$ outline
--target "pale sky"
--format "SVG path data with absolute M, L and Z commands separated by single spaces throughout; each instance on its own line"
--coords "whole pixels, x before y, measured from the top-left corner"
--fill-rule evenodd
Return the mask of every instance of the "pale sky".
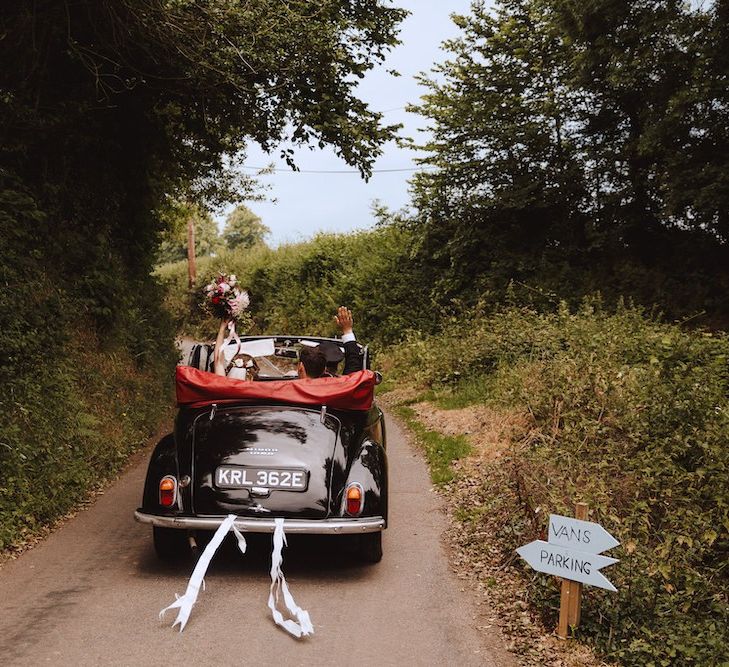
M 312 151 L 305 147 L 298 149 L 295 158 L 301 172 L 291 172 L 280 158 L 278 149 L 268 156 L 257 146 L 249 146 L 245 165 L 263 167 L 273 162 L 282 171 L 260 178 L 261 182 L 270 186 L 267 195 L 277 201 L 247 202 L 248 207 L 273 231 L 267 242 L 272 245 L 309 238 L 319 231 L 347 231 L 371 227 L 374 221 L 370 211 L 372 201 L 378 199 L 392 209 L 398 209 L 408 204 L 408 181 L 413 172 L 375 173 L 366 184 L 357 173 L 316 174 L 303 172 L 307 170 L 353 170 L 329 149 Z M 425 126 L 427 120 L 416 115 L 406 113 L 403 108 L 406 104 L 417 102 L 424 91 L 413 78 L 419 73 L 429 71 L 434 62 L 441 62 L 447 57 L 440 47 L 442 40 L 455 36 L 459 32 L 448 16 L 452 13 L 465 14 L 469 12 L 470 0 L 395 0 L 393 4 L 409 10 L 412 14 L 403 22 L 400 37 L 402 44 L 391 52 L 384 65 L 373 70 L 360 85 L 360 97 L 369 102 L 372 109 L 385 112 L 386 123 L 403 123 L 402 135 L 418 138 L 417 128 Z M 406 169 L 415 167 L 412 153 L 389 142 L 375 165 L 375 169 Z M 393 78 L 386 69 L 396 69 L 402 76 Z

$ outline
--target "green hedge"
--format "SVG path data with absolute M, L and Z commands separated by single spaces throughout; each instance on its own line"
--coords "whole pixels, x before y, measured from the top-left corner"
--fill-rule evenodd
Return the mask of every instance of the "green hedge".
M 729 444 L 729 340 L 723 335 L 683 331 L 680 327 L 653 321 L 636 309 L 622 308 L 610 315 L 589 304 L 574 314 L 564 307 L 548 315 L 518 308 L 454 323 L 439 337 L 412 340 L 389 354 L 394 372 L 431 390 L 444 408 L 478 402 L 526 413 L 529 422 L 520 439 L 497 465 L 508 470 L 508 488 L 495 488 L 487 477 L 480 482 L 494 512 L 516 492 L 524 512 L 508 513 L 501 530 L 506 557 L 546 528 L 546 512 L 573 514 L 575 500 L 588 502 L 592 519 L 601 523 L 623 543 L 610 553 L 622 560 L 605 572 L 619 593 L 587 588 L 580 633 L 609 657 L 627 665 L 717 665 L 729 660 Z M 539 575 L 539 585 L 530 587 L 535 602 L 553 624 L 560 594 L 549 577 Z
M 236 274 L 242 284 L 250 293 L 255 332 L 279 333 L 331 334 L 335 331 L 332 321 L 337 306 L 345 304 L 354 309 L 357 333 L 363 339 L 381 341 L 399 340 L 409 328 L 428 329 L 435 325 L 427 295 L 411 277 L 407 259 L 410 234 L 391 225 L 373 230 L 351 234 L 320 234 L 307 242 L 283 245 L 276 249 L 260 246 L 249 250 L 225 251 L 215 258 L 206 257 L 198 260 L 196 289 L 192 293 L 187 290 L 187 263 L 183 262 L 161 266 L 156 273 L 167 289 L 167 308 L 181 331 L 196 337 L 214 337 L 218 323 L 205 318 L 198 306 L 203 285 L 220 270 Z
M 73 508 L 83 498 L 119 470 L 133 450 L 144 444 L 167 416 L 172 403 L 173 367 L 176 360 L 171 325 L 160 309 L 161 291 L 150 279 L 133 282 L 115 272 L 115 265 L 70 280 L 56 262 L 48 260 L 49 250 L 41 239 L 56 239 L 47 245 L 73 243 L 69 230 L 55 229 L 31 198 L 11 189 L 0 192 L 0 353 L 0 550 L 13 546 Z

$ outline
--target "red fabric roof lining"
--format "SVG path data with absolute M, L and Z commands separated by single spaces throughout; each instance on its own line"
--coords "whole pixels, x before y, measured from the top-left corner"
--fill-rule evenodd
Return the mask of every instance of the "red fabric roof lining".
M 367 410 L 372 406 L 375 382 L 374 372 L 367 370 L 359 371 L 345 376 L 310 379 L 303 379 L 268 381 L 245 381 L 232 379 L 186 366 L 178 366 L 176 370 L 176 380 L 177 402 L 179 406 L 200 407 L 220 401 L 229 402 L 234 401 L 251 402 L 270 401 L 303 405 L 326 406 L 333 409 L 354 410 Z

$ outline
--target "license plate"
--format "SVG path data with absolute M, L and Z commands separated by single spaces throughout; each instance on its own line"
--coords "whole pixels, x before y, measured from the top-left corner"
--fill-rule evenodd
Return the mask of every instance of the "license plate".
M 280 469 L 237 466 L 221 466 L 216 469 L 215 476 L 215 486 L 224 489 L 251 488 L 253 487 L 294 491 L 306 491 L 308 484 L 308 471 L 300 469 Z

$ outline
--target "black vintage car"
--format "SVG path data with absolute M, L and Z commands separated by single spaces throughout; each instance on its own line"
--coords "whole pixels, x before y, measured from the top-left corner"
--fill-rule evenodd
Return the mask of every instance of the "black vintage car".
M 273 533 L 276 518 L 283 518 L 286 533 L 333 534 L 352 541 L 357 554 L 365 562 L 377 562 L 382 558 L 381 535 L 387 524 L 387 466 L 384 416 L 371 397 L 379 376 L 367 369 L 367 349 L 359 347 L 362 370 L 345 376 L 306 380 L 294 379 L 298 349 L 303 345 L 314 345 L 332 339 L 293 337 L 243 337 L 240 342 L 264 347 L 273 354 L 256 358 L 258 370 L 256 381 L 233 380 L 210 373 L 211 345 L 194 345 L 188 365 L 177 368 L 178 412 L 173 432 L 157 443 L 149 464 L 141 507 L 134 513 L 137 521 L 152 524 L 155 551 L 162 559 L 177 559 L 199 540 L 217 528 L 229 513 L 237 515 L 236 526 L 243 531 Z

